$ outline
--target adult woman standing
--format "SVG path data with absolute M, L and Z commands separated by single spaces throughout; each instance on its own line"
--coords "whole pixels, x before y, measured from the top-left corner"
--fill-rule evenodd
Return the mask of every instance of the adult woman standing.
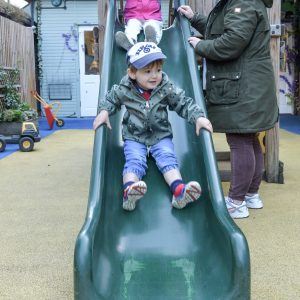
M 270 53 L 270 28 L 266 8 L 272 6 L 274 0 L 220 0 L 207 17 L 199 13 L 194 13 L 189 6 L 182 6 L 177 10 L 189 19 L 191 25 L 203 35 L 203 39 L 190 36 L 189 41 L 197 53 L 204 58 L 206 73 L 206 103 L 209 118 L 213 124 L 214 132 L 221 132 L 226 133 L 226 137 L 231 153 L 231 166 L 232 172 L 229 193 L 225 200 L 229 212 L 233 218 L 244 218 L 249 216 L 248 208 L 262 208 L 263 204 L 258 192 L 261 181 L 263 169 L 263 156 L 258 139 L 258 133 L 272 128 L 278 120 L 278 109 L 273 68 Z

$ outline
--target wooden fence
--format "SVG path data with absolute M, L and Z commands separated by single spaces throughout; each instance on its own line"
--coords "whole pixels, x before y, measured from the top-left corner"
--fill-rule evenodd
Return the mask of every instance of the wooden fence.
M 31 27 L 26 27 L 8 19 L 0 16 L 0 66 L 18 68 L 20 71 L 20 81 L 21 87 L 20 89 L 22 101 L 26 101 L 34 108 L 36 108 L 36 102 L 32 97 L 30 91 L 36 89 L 35 61 L 34 40 L 34 35 Z

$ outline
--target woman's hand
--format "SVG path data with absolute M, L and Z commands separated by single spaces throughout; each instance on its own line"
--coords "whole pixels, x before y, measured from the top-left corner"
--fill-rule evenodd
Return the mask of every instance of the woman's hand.
M 112 129 L 109 118 L 109 114 L 108 111 L 104 110 L 102 110 L 96 117 L 94 120 L 93 125 L 93 129 L 96 130 L 97 128 L 103 124 L 106 124 L 109 129 Z
M 203 128 L 207 129 L 210 133 L 213 133 L 213 130 L 211 122 L 206 118 L 204 117 L 199 117 L 196 121 L 196 133 L 198 137 L 200 133 L 200 129 Z
M 194 48 L 195 48 L 197 44 L 202 40 L 196 37 L 190 37 L 189 36 L 188 41 L 193 47 Z
M 191 19 L 192 19 L 194 15 L 194 13 L 190 6 L 184 5 L 183 5 L 178 8 L 178 12 L 182 15 L 184 15 L 186 18 Z

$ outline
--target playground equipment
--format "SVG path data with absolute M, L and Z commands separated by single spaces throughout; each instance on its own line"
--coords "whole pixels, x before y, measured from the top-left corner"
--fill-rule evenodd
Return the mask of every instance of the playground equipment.
M 19 144 L 19 149 L 23 152 L 29 152 L 33 150 L 35 142 L 39 142 L 41 139 L 38 128 L 37 128 L 33 122 L 23 122 L 21 123 L 16 123 L 16 126 L 11 126 L 6 130 L 1 130 L 0 139 L 0 152 L 1 152 L 5 151 L 7 143 L 8 144 Z
M 195 180 L 200 182 L 203 192 L 199 201 L 182 210 L 172 209 L 170 191 L 153 160 L 149 159 L 148 171 L 145 180 L 149 191 L 140 201 L 135 211 L 127 212 L 122 209 L 122 187 L 123 149 L 120 141 L 119 130 L 122 120 L 122 113 L 111 118 L 113 130 L 109 131 L 104 126 L 98 129 L 95 136 L 87 214 L 85 221 L 76 241 L 74 260 L 74 299 L 79 300 L 103 299 L 110 300 L 132 299 L 157 300 L 175 299 L 180 300 L 219 299 L 250 299 L 250 257 L 246 239 L 229 215 L 226 209 L 210 132 L 203 130 L 198 138 L 195 134 L 195 128 L 170 112 L 170 119 L 173 128 L 175 149 L 184 181 Z M 197 67 L 193 50 L 186 40 L 190 34 L 188 21 L 177 15 L 174 24 L 163 33 L 163 38 L 159 45 L 167 56 L 164 66 L 164 70 L 175 84 L 184 89 L 187 95 L 195 98 L 205 111 L 203 96 Z M 103 98 L 112 85 L 119 82 L 127 67 L 124 51 L 119 49 L 114 42 L 115 31 L 122 29 L 118 21 L 116 1 L 110 0 L 107 6 L 107 18 L 99 100 Z
M 65 123 L 63 119 L 59 119 L 56 117 L 61 108 L 61 103 L 57 101 L 53 102 L 50 103 L 52 104 L 47 103 L 36 91 L 32 91 L 31 94 L 33 95 L 34 99 L 41 103 L 43 107 L 46 117 L 48 124 L 51 130 L 53 128 L 54 122 L 55 121 L 57 126 L 59 127 L 63 127 Z M 55 110 L 53 113 L 52 110 L 53 106 L 56 106 Z

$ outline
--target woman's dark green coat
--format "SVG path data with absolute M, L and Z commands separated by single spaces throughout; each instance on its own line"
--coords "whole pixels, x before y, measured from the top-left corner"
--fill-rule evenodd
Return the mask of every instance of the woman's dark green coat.
M 196 45 L 195 50 L 198 54 L 206 59 L 207 68 L 206 79 L 206 100 L 208 116 L 212 123 L 215 132 L 236 133 L 252 133 L 266 130 L 272 128 L 278 119 L 278 109 L 273 68 L 270 53 L 270 28 L 266 8 L 272 6 L 272 0 L 221 0 L 211 12 L 207 18 L 197 12 L 191 20 L 191 25 L 205 37 Z

